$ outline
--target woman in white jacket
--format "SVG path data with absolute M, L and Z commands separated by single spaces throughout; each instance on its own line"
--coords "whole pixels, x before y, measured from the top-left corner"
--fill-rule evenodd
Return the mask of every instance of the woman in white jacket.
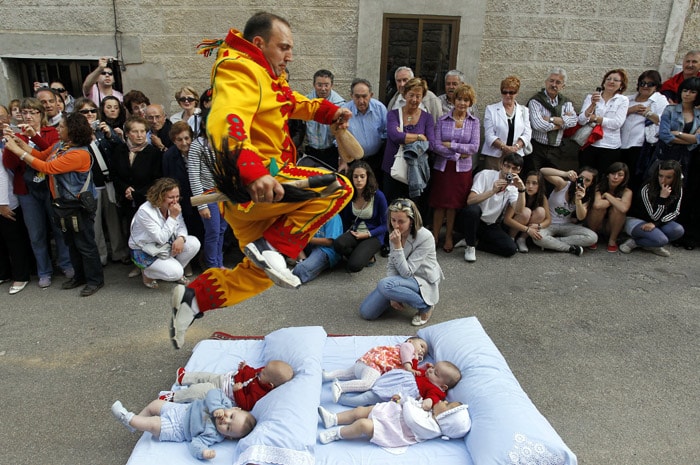
M 484 156 L 484 169 L 499 169 L 499 161 L 502 155 L 510 153 L 517 153 L 524 157 L 525 165 L 522 171 L 527 173 L 530 169 L 527 165 L 529 161 L 525 153 L 525 147 L 530 145 L 531 135 L 531 128 L 528 107 L 523 105 L 519 105 L 516 101 L 520 86 L 520 79 L 515 76 L 509 76 L 502 81 L 500 86 L 502 98 L 501 102 L 489 105 L 485 108 L 484 125 L 484 143 L 481 151 Z
M 181 211 L 179 186 L 177 181 L 171 178 L 159 178 L 147 191 L 147 201 L 140 206 L 131 223 L 131 234 L 128 242 L 133 260 L 142 271 L 144 286 L 157 289 L 157 279 L 185 284 L 189 281 L 184 276 L 184 268 L 199 251 L 201 242 L 195 237 L 188 234 Z

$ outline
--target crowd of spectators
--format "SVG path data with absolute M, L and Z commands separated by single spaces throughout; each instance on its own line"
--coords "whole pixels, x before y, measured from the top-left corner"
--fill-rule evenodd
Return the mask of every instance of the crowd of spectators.
M 568 73 L 558 66 L 550 70 L 541 89 L 520 100 L 521 82 L 517 75 L 505 76 L 500 84 L 501 100 L 484 106 L 483 122 L 476 107 L 477 91 L 458 69 L 445 73 L 445 94 L 438 96 L 406 66 L 394 70 L 397 92 L 386 105 L 375 98 L 369 80 L 354 78 L 347 103 L 334 89 L 334 73 L 323 68 L 314 74 L 311 98 L 325 98 L 352 111 L 349 129 L 366 152 L 363 159 L 349 166 L 341 159 L 330 128 L 317 122 L 289 124 L 301 159 L 347 174 L 356 190 L 352 201 L 331 226 L 321 231 L 299 257 L 289 257 L 290 264 L 305 283 L 342 261 L 347 272 L 359 272 L 392 250 L 390 212 L 397 199 L 408 199 L 445 253 L 464 245 L 466 262 L 476 262 L 476 249 L 508 257 L 533 246 L 579 255 L 605 239 L 607 251 L 629 253 L 638 246 L 661 256 L 669 256 L 669 243 L 691 250 L 700 242 L 700 203 L 696 202 L 700 185 L 700 51 L 691 51 L 685 56 L 681 72 L 664 81 L 656 70 L 645 70 L 633 85 L 625 69 L 609 69 L 578 109 L 563 93 Z M 74 99 L 61 81 L 43 87 L 36 82 L 33 96 L 15 99 L 0 107 L 3 136 L 0 176 L 0 282 L 11 281 L 10 294 L 21 292 L 35 273 L 41 288 L 51 287 L 55 266 L 67 277 L 64 289 L 87 283 L 89 296 L 102 286 L 101 277 L 86 276 L 97 256 L 103 267 L 112 262 L 133 265 L 129 277 L 141 276 L 144 286 L 156 288 L 158 279 L 186 283 L 194 264 L 201 269 L 224 267 L 223 252 L 227 226 L 217 204 L 191 205 L 189 198 L 215 188 L 210 166 L 214 156 L 205 131 L 211 93 L 184 86 L 174 93 L 181 111 L 168 116 L 164 107 L 136 89 L 123 94 L 114 88 L 112 61 L 104 56 L 82 85 L 83 96 Z M 71 165 L 77 173 L 90 173 L 85 183 L 95 195 L 94 234 L 67 233 L 55 219 L 55 188 L 62 172 L 50 169 L 75 147 L 91 153 L 90 167 Z M 65 133 L 70 115 L 80 115 L 90 128 L 91 141 L 80 139 L 80 147 Z M 574 168 L 562 170 L 566 145 L 585 132 Z M 405 159 L 403 178 L 395 173 L 397 157 Z

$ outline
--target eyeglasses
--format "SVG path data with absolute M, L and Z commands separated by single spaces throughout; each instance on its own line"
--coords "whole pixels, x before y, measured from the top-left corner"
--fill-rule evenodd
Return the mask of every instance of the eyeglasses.
M 100 73 L 101 75 L 106 76 L 113 76 L 113 72 L 108 71 L 104 71 Z
M 36 110 L 22 110 L 21 112 L 22 116 L 31 116 L 36 115 L 40 113 L 40 111 Z
M 605 82 L 621 82 L 621 79 L 611 78 L 613 77 L 609 77 L 605 79 Z
M 94 108 L 89 108 L 91 109 L 83 109 L 79 110 L 79 113 L 86 115 L 91 113 L 93 114 L 97 114 L 98 112 L 98 110 Z
M 139 105 L 133 105 L 132 108 L 133 112 L 140 111 L 144 113 L 147 107 L 147 104 L 143 104 Z
M 189 103 L 197 101 L 197 99 L 193 97 L 182 97 L 178 99 L 178 102 L 183 103 Z
M 54 90 L 60 93 L 62 93 L 66 91 L 66 89 L 62 87 L 57 87 L 59 88 L 51 88 Z
M 501 90 L 501 94 L 504 95 L 513 95 L 517 94 L 517 91 L 507 90 Z
M 646 81 L 641 81 L 637 83 L 639 87 L 656 87 L 658 83 L 654 82 Z
M 145 118 L 145 119 L 150 120 L 157 120 L 163 117 L 165 115 L 147 115 Z
M 408 200 L 404 199 L 397 199 L 390 205 L 389 209 L 393 211 L 400 211 L 404 208 L 407 208 L 412 209 L 412 205 L 411 204 Z

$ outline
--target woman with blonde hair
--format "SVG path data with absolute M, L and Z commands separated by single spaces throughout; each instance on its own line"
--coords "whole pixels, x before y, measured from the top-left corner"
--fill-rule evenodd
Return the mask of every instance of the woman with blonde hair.
M 190 123 L 190 119 L 196 114 L 194 113 L 200 114 L 197 110 L 199 105 L 199 95 L 193 87 L 189 86 L 184 86 L 175 93 L 175 98 L 182 110 L 174 114 L 169 118 L 172 123 L 183 121 Z M 196 134 L 199 130 L 195 125 L 191 124 L 190 125 Z

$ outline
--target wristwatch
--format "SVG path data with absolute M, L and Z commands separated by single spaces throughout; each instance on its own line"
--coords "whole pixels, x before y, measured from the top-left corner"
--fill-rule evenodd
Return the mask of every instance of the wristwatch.
M 554 118 L 552 117 L 550 117 L 549 120 L 550 123 L 554 123 Z

